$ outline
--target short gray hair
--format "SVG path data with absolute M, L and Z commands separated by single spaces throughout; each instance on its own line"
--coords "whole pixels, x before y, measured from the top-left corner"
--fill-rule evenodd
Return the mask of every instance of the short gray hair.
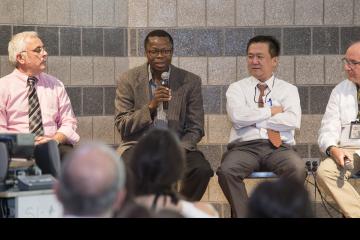
M 111 209 L 117 198 L 119 192 L 124 190 L 125 184 L 125 177 L 126 175 L 124 162 L 118 154 L 112 149 L 104 144 L 94 142 L 79 147 L 71 154 L 65 160 L 59 180 L 59 197 L 63 205 L 65 210 L 72 214 L 79 216 L 95 216 L 100 215 L 110 209 Z M 110 159 L 114 162 L 115 166 L 114 172 L 115 172 L 113 181 L 96 194 L 89 194 L 79 191 L 77 184 L 77 180 L 75 175 L 71 173 L 71 162 L 78 157 L 94 149 L 105 154 Z
M 37 32 L 31 31 L 26 31 L 17 34 L 13 36 L 8 45 L 9 62 L 15 67 L 17 66 L 17 62 L 16 57 L 21 52 L 26 50 L 26 40 L 29 38 L 38 38 L 38 36 Z

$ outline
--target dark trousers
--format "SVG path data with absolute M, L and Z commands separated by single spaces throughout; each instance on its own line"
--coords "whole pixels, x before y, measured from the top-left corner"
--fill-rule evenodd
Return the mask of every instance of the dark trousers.
M 180 194 L 188 200 L 191 201 L 199 201 L 202 197 L 205 192 L 211 177 L 215 174 L 214 173 L 209 163 L 205 158 L 201 151 L 195 150 L 197 151 L 186 151 L 186 166 L 184 174 L 184 178 L 182 180 L 180 188 Z M 130 160 L 133 149 L 134 148 L 130 148 L 121 155 L 125 162 L 127 162 Z
M 303 182 L 305 181 L 306 175 L 305 165 L 302 159 L 290 145 L 282 144 L 279 148 L 275 148 L 268 140 L 252 140 L 254 141 L 237 142 L 233 142 L 228 145 L 228 151 L 224 153 L 220 166 L 217 171 L 219 184 L 231 206 L 233 215 L 235 217 L 245 217 L 246 213 L 246 208 L 248 197 L 243 180 L 253 172 L 256 171 L 271 171 L 279 176 L 293 178 Z
M 73 148 L 73 145 L 69 144 L 62 144 L 56 145 L 58 144 L 54 141 L 49 141 L 49 142 L 35 146 L 34 152 L 34 156 L 36 164 L 41 170 L 43 175 L 44 174 L 50 174 L 54 176 L 54 177 L 58 177 L 60 172 L 60 164 L 67 154 L 71 152 Z

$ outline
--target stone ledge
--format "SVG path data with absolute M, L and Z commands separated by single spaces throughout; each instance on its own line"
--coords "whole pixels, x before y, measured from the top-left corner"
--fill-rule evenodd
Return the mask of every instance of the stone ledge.
M 231 214 L 230 206 L 223 193 L 219 185 L 217 179 L 216 175 L 210 179 L 206 194 L 208 194 L 207 197 L 202 199 L 203 202 L 207 202 L 213 205 L 217 209 L 219 213 L 221 218 L 230 218 Z M 305 185 L 309 192 L 313 207 L 316 218 L 328 218 L 330 217 L 339 218 L 343 216 L 337 212 L 330 207 L 327 207 L 331 215 L 328 214 L 322 203 L 319 192 L 317 192 L 315 197 L 314 181 L 312 176 L 310 176 L 307 178 L 309 182 L 305 182 Z M 266 181 L 273 181 L 276 179 L 272 178 L 273 179 L 245 179 L 244 182 L 249 195 L 250 195 L 259 183 Z M 349 180 L 355 188 L 360 193 L 360 178 L 353 178 Z M 322 193 L 328 202 L 332 205 L 336 207 L 336 204 L 332 200 L 327 197 L 326 193 Z

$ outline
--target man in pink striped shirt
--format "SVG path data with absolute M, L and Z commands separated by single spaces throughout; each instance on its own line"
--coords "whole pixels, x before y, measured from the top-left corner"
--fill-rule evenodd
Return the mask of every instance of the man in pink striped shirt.
M 43 146 L 53 141 L 59 145 L 60 155 L 63 155 L 71 149 L 72 145 L 79 141 L 79 136 L 76 132 L 77 125 L 77 121 L 74 115 L 70 101 L 63 84 L 60 80 L 43 72 L 45 70 L 48 54 L 45 49 L 44 44 L 38 36 L 36 32 L 24 32 L 14 35 L 10 42 L 8 47 L 10 63 L 15 67 L 14 71 L 8 75 L 0 79 L 0 133 L 29 133 L 29 92 L 28 77 L 34 77 L 37 79 L 35 87 L 40 106 L 43 131 L 44 134 L 39 135 L 35 137 L 35 152 Z

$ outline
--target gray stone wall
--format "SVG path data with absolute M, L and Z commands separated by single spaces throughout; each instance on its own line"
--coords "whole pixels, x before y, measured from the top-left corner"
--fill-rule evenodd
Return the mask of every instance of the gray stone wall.
M 175 42 L 175 50 L 173 64 L 194 72 L 202 77 L 204 103 L 206 136 L 201 140 L 200 148 L 206 154 L 215 170 L 219 164 L 221 155 L 225 151 L 231 125 L 227 119 L 225 107 L 226 102 L 225 93 L 229 84 L 247 76 L 245 50 L 248 39 L 257 34 L 272 34 L 280 40 L 282 54 L 277 76 L 298 86 L 300 94 L 303 115 L 301 129 L 296 133 L 297 147 L 303 158 L 319 157 L 317 142 L 317 132 L 332 88 L 344 78 L 341 61 L 347 45 L 352 41 L 360 39 L 360 0 L 0 0 L 0 76 L 4 76 L 12 70 L 7 61 L 7 44 L 12 34 L 25 30 L 35 30 L 39 32 L 50 54 L 47 71 L 62 80 L 66 86 L 79 122 L 79 131 L 82 141 L 95 139 L 116 145 L 119 140 L 113 124 L 115 85 L 120 74 L 130 68 L 145 62 L 143 40 L 147 32 L 156 28 L 164 28 L 173 35 Z M 226 201 L 217 185 L 216 177 L 214 177 L 203 199 L 210 201 Z

